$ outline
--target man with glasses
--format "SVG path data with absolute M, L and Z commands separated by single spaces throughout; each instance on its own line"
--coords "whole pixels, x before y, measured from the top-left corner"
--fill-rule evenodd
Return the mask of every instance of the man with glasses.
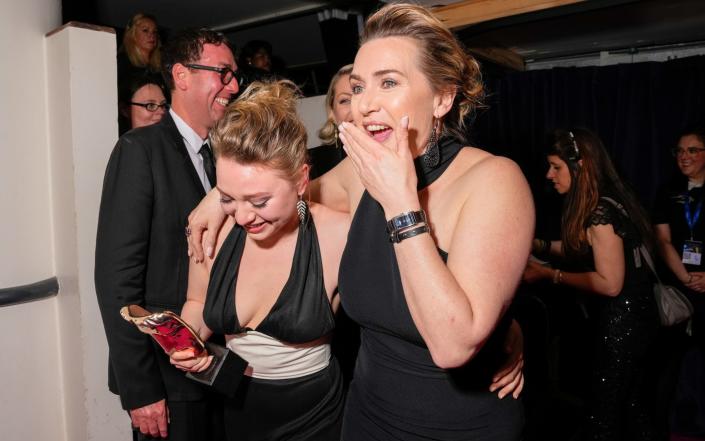
M 162 53 L 162 73 L 172 96 L 171 108 L 158 123 L 131 131 L 120 138 L 112 153 L 105 174 L 97 234 L 95 272 L 96 291 L 109 346 L 109 389 L 120 396 L 122 407 L 128 410 L 139 439 L 153 437 L 187 441 L 200 440 L 217 441 L 223 438 L 221 429 L 212 418 L 223 416 L 216 399 L 198 383 L 185 378 L 184 374 L 169 364 L 169 359 L 153 341 L 120 317 L 119 310 L 123 305 L 138 304 L 153 312 L 169 310 L 179 313 L 185 301 L 188 278 L 188 257 L 184 234 L 188 214 L 215 184 L 215 169 L 212 152 L 206 141 L 210 130 L 223 115 L 232 96 L 238 92 L 238 82 L 234 79 L 237 68 L 229 43 L 221 33 L 201 29 L 182 31 L 166 44 Z

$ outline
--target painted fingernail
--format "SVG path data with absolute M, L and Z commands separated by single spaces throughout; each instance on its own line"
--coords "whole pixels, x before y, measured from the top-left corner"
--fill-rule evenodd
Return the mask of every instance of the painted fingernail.
M 212 257 L 213 253 L 213 248 L 211 247 L 207 247 L 207 248 L 206 252 L 209 257 Z
M 407 116 L 403 116 L 401 119 L 401 126 L 404 128 L 408 128 L 409 124 L 409 117 Z

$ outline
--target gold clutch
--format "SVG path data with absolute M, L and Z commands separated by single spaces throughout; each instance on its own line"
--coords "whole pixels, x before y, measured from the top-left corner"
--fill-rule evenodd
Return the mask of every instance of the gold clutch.
M 152 313 L 138 305 L 129 305 L 121 308 L 120 313 L 124 319 L 136 325 L 140 331 L 151 336 L 163 349 L 168 354 L 190 348 L 194 350 L 194 355 L 199 355 L 205 348 L 204 343 L 194 330 L 176 314 L 170 311 L 165 311 L 156 313 Z

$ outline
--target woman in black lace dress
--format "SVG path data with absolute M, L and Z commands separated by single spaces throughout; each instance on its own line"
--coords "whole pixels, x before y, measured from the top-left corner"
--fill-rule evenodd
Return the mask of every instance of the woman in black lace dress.
M 592 357 L 591 396 L 587 405 L 586 440 L 655 440 L 646 397 L 649 385 L 645 378 L 648 350 L 658 326 L 658 321 L 649 269 L 637 249 L 650 238 L 650 227 L 643 209 L 619 177 L 599 138 L 588 130 L 574 129 L 570 131 L 557 130 L 549 146 L 548 154 L 549 170 L 546 177 L 552 181 L 557 192 L 566 196 L 562 218 L 562 240 L 554 242 L 535 240 L 535 252 L 546 251 L 564 255 L 576 272 L 566 272 L 530 262 L 525 273 L 525 281 L 547 279 L 598 295 L 595 299 L 598 303 Z

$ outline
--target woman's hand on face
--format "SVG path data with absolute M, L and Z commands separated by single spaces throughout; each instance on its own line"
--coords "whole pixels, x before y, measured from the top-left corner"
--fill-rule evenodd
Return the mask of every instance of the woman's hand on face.
M 373 139 L 363 130 L 350 123 L 344 122 L 339 126 L 340 136 L 343 146 L 363 184 L 372 197 L 381 204 L 388 219 L 403 212 L 420 209 L 417 191 L 417 178 L 408 142 L 408 128 L 409 120 L 406 116 L 401 119 L 395 131 L 396 147 L 387 147 Z
M 552 274 L 551 268 L 545 266 L 539 263 L 532 260 L 529 260 L 523 274 L 522 278 L 524 282 L 529 283 L 534 283 L 543 279 L 549 278 Z
M 705 292 L 705 272 L 691 272 L 689 273 L 693 278 L 687 283 L 683 283 L 686 287 L 694 291 L 702 293 Z
M 213 357 L 209 355 L 205 350 L 200 354 L 196 356 L 193 349 L 186 349 L 179 351 L 175 351 L 170 354 L 170 363 L 180 370 L 188 372 L 200 372 L 208 368 L 212 361 Z

